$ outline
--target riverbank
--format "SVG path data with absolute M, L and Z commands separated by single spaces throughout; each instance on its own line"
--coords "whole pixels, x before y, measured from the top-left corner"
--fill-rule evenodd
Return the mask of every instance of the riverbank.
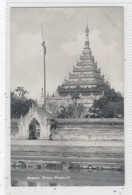
M 78 171 L 77 175 L 79 178 L 79 171 L 81 175 L 83 169 L 86 172 L 93 171 L 107 171 L 122 172 L 122 179 L 121 186 L 124 181 L 124 125 L 123 120 L 119 119 L 102 120 L 100 119 L 90 119 L 89 122 L 83 119 L 83 120 L 77 122 L 76 119 L 70 122 L 69 119 L 64 121 L 59 119 L 56 131 L 52 136 L 53 140 L 23 140 L 11 139 L 11 154 L 12 170 L 12 174 L 15 175 L 18 170 L 20 175 L 26 171 L 30 174 L 32 170 L 35 175 L 37 169 L 41 174 L 41 170 L 44 174 L 48 170 L 49 176 L 55 170 L 61 173 L 65 170 L 68 172 L 72 172 L 74 178 L 74 170 Z M 26 165 L 25 169 L 21 169 L 21 167 L 19 167 L 19 163 L 23 163 L 22 162 Z M 118 185 L 121 183 L 117 181 Z M 47 183 L 43 185 L 49 185 Z M 84 180 L 84 184 L 86 183 Z M 78 180 L 78 178 L 75 179 Z

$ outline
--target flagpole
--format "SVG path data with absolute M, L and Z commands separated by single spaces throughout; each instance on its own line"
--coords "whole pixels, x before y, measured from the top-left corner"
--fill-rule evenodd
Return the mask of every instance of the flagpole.
M 42 41 L 43 51 L 43 61 L 44 75 L 44 108 L 46 108 L 46 65 L 45 60 L 46 52 L 46 48 L 43 34 L 43 28 L 41 24 L 42 33 L 42 37 L 43 43 Z

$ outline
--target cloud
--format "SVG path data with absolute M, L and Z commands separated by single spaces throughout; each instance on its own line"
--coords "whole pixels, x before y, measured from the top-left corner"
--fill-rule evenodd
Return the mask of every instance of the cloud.
M 81 54 L 82 49 L 84 45 L 84 34 L 78 34 L 76 40 L 72 41 L 72 40 L 68 42 L 65 42 L 62 44 L 60 49 L 64 52 L 65 55 L 70 56 L 75 56 Z

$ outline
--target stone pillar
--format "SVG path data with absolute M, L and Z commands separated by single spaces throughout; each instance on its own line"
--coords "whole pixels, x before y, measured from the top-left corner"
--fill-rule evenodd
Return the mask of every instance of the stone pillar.
M 20 139 L 28 139 L 29 134 L 27 133 L 29 133 L 26 125 L 20 125 L 19 128 L 19 132 L 17 138 Z M 27 136 L 27 134 L 28 134 L 28 135 Z
M 51 127 L 51 125 L 49 123 L 47 126 L 47 136 L 48 140 L 51 133 L 50 129 Z
M 40 139 L 44 139 L 44 124 L 42 123 L 40 123 Z
M 50 131 L 50 125 L 47 121 L 47 119 L 45 122 L 40 124 L 40 139 L 49 139 Z

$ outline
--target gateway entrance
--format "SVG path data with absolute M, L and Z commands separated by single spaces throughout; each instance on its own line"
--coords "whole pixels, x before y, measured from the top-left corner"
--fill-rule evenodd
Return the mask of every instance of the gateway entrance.
M 40 139 L 40 125 L 38 121 L 34 118 L 29 125 L 29 139 L 31 140 Z

